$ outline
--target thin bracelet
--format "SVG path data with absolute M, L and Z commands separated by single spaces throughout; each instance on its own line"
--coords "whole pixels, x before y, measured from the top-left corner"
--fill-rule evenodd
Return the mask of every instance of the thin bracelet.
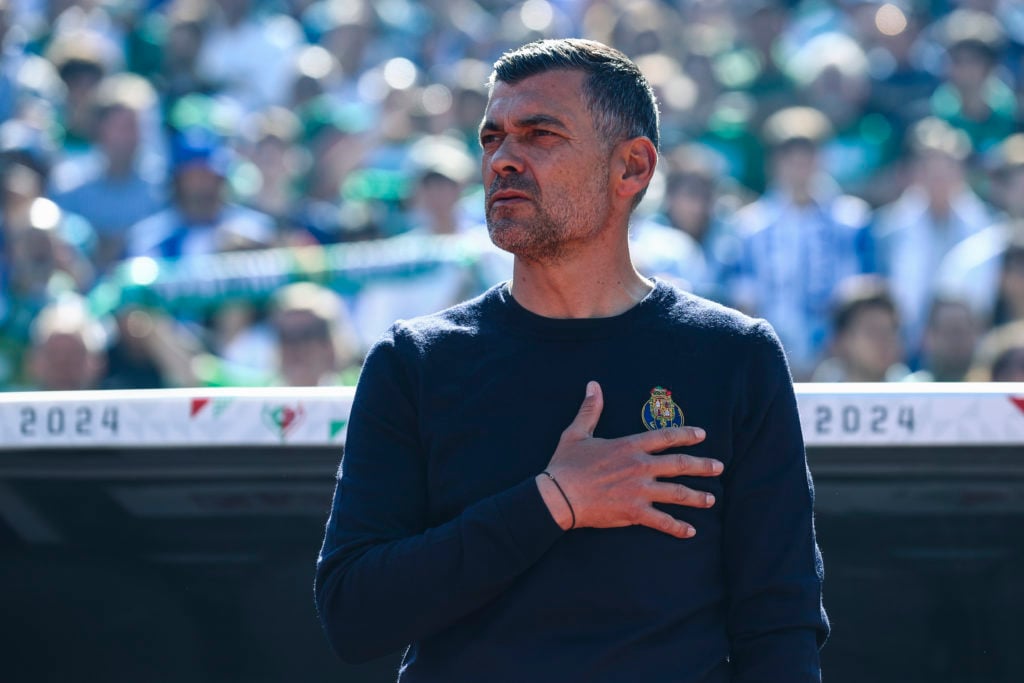
M 554 484 L 566 503 L 570 511 L 571 517 L 571 523 L 570 530 L 575 528 L 576 520 L 574 509 L 568 497 L 563 489 L 553 475 L 546 470 L 545 470 L 540 474 L 547 476 Z

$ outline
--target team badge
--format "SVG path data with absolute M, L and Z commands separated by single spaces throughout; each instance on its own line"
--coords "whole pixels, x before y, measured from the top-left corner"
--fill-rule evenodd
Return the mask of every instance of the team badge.
M 642 419 L 645 426 L 648 430 L 655 430 L 668 427 L 677 427 L 684 424 L 684 416 L 678 405 L 672 401 L 672 392 L 662 387 L 658 386 L 651 390 L 651 396 L 642 409 Z

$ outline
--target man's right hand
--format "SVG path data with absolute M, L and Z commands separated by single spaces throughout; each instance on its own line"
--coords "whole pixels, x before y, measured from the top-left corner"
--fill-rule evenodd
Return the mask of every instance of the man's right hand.
M 705 438 L 704 430 L 697 427 L 674 427 L 640 433 L 616 439 L 596 439 L 593 434 L 603 409 L 603 395 L 598 382 L 588 382 L 585 398 L 575 419 L 562 434 L 557 448 L 546 469 L 564 491 L 564 498 L 551 479 L 543 475 L 537 477 L 537 485 L 556 522 L 564 529 L 570 529 L 575 514 L 575 528 L 585 527 L 606 528 L 643 525 L 679 538 L 692 537 L 696 532 L 691 525 L 653 507 L 654 502 L 705 508 L 715 504 L 711 494 L 659 479 L 681 476 L 718 476 L 724 468 L 720 461 L 679 454 L 653 455 L 670 448 L 695 445 Z M 573 506 L 571 513 L 565 499 Z

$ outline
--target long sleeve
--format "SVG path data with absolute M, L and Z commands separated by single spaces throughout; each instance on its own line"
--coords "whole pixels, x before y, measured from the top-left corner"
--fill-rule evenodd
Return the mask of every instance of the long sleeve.
M 431 635 L 487 604 L 541 557 L 563 533 L 551 517 L 532 478 L 465 508 L 458 516 L 428 529 L 428 463 L 418 434 L 419 402 L 430 398 L 418 381 L 415 345 L 398 325 L 369 354 L 356 391 L 345 451 L 316 574 L 315 594 L 319 617 L 333 647 L 344 660 L 360 661 L 379 656 Z
M 725 491 L 724 545 L 729 599 L 728 625 L 735 683 L 808 683 L 821 680 L 818 651 L 828 634 L 828 622 L 821 602 L 822 564 L 815 540 L 813 521 L 813 489 L 807 465 L 794 392 L 782 348 L 770 327 L 762 321 L 755 329 L 755 350 L 747 356 L 746 389 L 740 396 L 740 416 L 735 427 L 733 461 L 723 476 Z

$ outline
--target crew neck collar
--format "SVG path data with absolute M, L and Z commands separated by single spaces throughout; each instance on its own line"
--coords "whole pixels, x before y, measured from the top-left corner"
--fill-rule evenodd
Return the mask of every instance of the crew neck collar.
M 539 315 L 523 307 L 512 295 L 510 289 L 510 280 L 495 287 L 494 294 L 499 305 L 509 322 L 516 326 L 550 338 L 575 338 L 610 336 L 629 330 L 651 310 L 656 308 L 670 290 L 667 284 L 655 278 L 649 278 L 654 286 L 640 301 L 626 311 L 612 316 L 591 318 L 556 318 Z

